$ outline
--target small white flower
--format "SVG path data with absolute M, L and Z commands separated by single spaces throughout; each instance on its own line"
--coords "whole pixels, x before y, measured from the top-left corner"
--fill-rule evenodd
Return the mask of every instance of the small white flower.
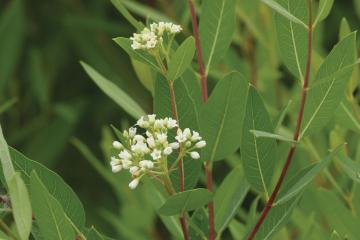
M 137 129 L 133 127 L 132 126 L 129 130 L 129 136 L 132 138 L 136 135 Z
M 154 128 L 156 129 L 160 129 L 164 128 L 164 120 L 162 119 L 156 119 L 154 123 Z
M 155 141 L 153 137 L 148 137 L 146 140 L 150 148 L 154 148 L 156 145 L 155 146 Z
M 132 164 L 132 161 L 128 160 L 122 160 L 122 165 L 124 169 L 129 169 Z
M 112 145 L 113 145 L 114 148 L 118 149 L 122 149 L 123 146 L 122 145 L 119 141 L 113 141 Z
M 161 151 L 156 149 L 151 153 L 151 158 L 152 156 L 153 160 L 157 160 L 161 158 Z
M 182 31 L 182 27 L 179 25 L 172 24 L 170 31 L 170 32 L 174 34 L 178 33 Z
M 121 160 L 114 157 L 111 157 L 110 165 L 113 166 L 121 164 Z
M 189 128 L 185 128 L 183 132 L 184 137 L 188 139 L 191 138 L 191 132 Z
M 148 115 L 148 119 L 149 123 L 153 124 L 154 123 L 155 123 L 156 118 L 156 114 L 150 114 L 152 115 Z
M 164 133 L 160 133 L 162 134 L 157 134 L 157 136 L 156 136 L 159 143 L 163 144 L 167 142 L 167 135 Z
M 137 178 L 133 179 L 129 184 L 129 188 L 131 189 L 134 189 L 138 186 L 139 182 L 139 178 Z
M 138 143 L 140 142 L 144 142 L 145 140 L 145 138 L 141 135 L 135 135 L 134 137 L 134 141 Z
M 130 160 L 132 157 L 130 153 L 126 150 L 124 150 L 119 153 L 119 157 L 122 159 Z
M 131 167 L 130 166 L 129 172 L 134 175 L 139 169 L 139 167 L 135 166 Z
M 154 163 L 152 161 L 148 160 L 143 160 L 139 162 L 139 166 L 142 168 L 152 169 L 154 167 Z
M 149 148 L 147 147 L 146 143 L 142 142 L 137 142 L 137 143 L 131 146 L 131 150 L 136 153 L 141 154 L 146 154 L 150 152 Z
M 173 151 L 174 150 L 170 147 L 166 147 L 163 151 L 164 154 L 166 155 L 170 155 Z
M 177 121 L 171 118 L 168 118 L 167 121 L 167 128 L 170 129 L 174 128 L 178 126 L 177 123 Z
M 178 129 L 177 132 L 177 136 L 174 138 L 180 143 L 182 143 L 186 141 L 187 139 L 185 135 L 184 134 L 181 129 Z
M 137 121 L 137 125 L 142 128 L 146 128 L 149 127 L 149 122 L 144 119 L 144 117 L 142 117 Z
M 206 146 L 206 141 L 202 140 L 202 141 L 197 142 L 195 145 L 196 148 L 202 148 Z
M 172 142 L 174 143 L 170 143 L 169 145 L 173 150 L 174 148 L 174 150 L 179 148 L 179 143 L 177 142 Z
M 198 132 L 194 131 L 193 132 L 191 137 L 191 141 L 195 142 L 196 141 L 200 141 L 202 139 L 199 134 Z
M 199 159 L 200 157 L 199 153 L 197 152 L 190 152 L 190 154 L 191 158 L 195 159 Z
M 115 173 L 120 172 L 122 169 L 122 165 L 115 165 L 113 166 L 112 167 L 112 172 Z

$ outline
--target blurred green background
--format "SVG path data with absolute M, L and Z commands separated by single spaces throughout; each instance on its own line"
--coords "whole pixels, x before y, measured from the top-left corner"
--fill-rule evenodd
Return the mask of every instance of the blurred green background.
M 60 174 L 73 188 L 83 202 L 87 213 L 88 226 L 94 224 L 102 231 L 111 235 L 115 230 L 100 217 L 99 213 L 101 209 L 116 209 L 116 197 L 110 187 L 71 143 L 73 137 L 80 139 L 98 156 L 104 156 L 100 143 L 104 133 L 103 128 L 113 124 L 119 126 L 127 123 L 132 124 L 133 120 L 93 83 L 80 66 L 79 60 L 84 60 L 109 79 L 118 85 L 138 102 L 146 111 L 151 112 L 152 106 L 151 93 L 144 88 L 134 72 L 128 57 L 111 39 L 117 36 L 130 36 L 134 30 L 122 17 L 109 0 L 46 0 L 18 1 L 0 0 L 0 120 L 9 144 L 22 152 L 29 157 L 44 164 Z M 322 44 L 329 50 L 337 40 L 340 19 L 345 16 L 354 30 L 360 28 L 360 0 L 335 0 L 334 7 L 324 26 Z M 146 14 L 151 14 L 146 7 L 150 7 L 168 16 L 176 22 L 186 23 L 189 28 L 189 22 L 186 13 L 186 1 L 157 0 L 139 1 L 129 1 L 136 4 L 132 9 L 137 17 L 145 21 Z

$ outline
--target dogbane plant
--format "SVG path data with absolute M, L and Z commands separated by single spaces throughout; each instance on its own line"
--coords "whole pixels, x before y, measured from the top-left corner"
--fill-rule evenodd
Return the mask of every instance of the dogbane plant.
M 140 240 L 145 239 L 217 239 L 279 240 L 290 239 L 358 239 L 360 222 L 360 154 L 359 65 L 356 35 L 345 18 L 340 23 L 337 43 L 330 49 L 324 48 L 318 39 L 325 36 L 324 21 L 330 14 L 334 0 L 288 0 L 234 0 L 178 1 L 175 5 L 163 6 L 166 14 L 161 13 L 135 2 L 112 0 L 113 4 L 134 29 L 133 33 L 113 39 L 127 54 L 137 77 L 153 98 L 152 106 L 148 107 L 83 62 L 82 66 L 96 84 L 127 113 L 130 120 L 116 122 L 121 126 L 104 127 L 101 143 L 105 157 L 98 159 L 87 146 L 77 139 L 71 141 L 111 187 L 119 204 L 119 211 L 104 209 L 100 215 L 117 233 L 116 239 Z M 6 239 L 43 239 L 47 240 L 88 239 L 109 239 L 92 227 L 86 227 L 84 206 L 69 186 L 56 174 L 7 145 L 1 131 L 0 139 L 1 177 L 5 192 L 0 198 L 4 212 L 13 217 L 0 221 L 0 237 Z M 131 12 L 141 17 L 144 23 L 135 18 Z M 101 159 L 110 160 L 103 165 Z

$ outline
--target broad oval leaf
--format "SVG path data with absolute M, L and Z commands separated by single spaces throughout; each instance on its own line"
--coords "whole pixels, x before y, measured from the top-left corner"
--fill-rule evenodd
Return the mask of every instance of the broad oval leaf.
M 188 37 L 177 49 L 173 55 L 172 55 L 168 68 L 167 76 L 168 80 L 173 81 L 181 76 L 190 65 L 194 56 L 195 52 L 195 45 L 194 38 L 192 37 Z
M 297 24 L 280 14 L 276 14 L 276 28 L 278 43 L 280 51 L 280 56 L 283 62 L 290 71 L 298 80 L 303 81 L 306 66 L 308 42 L 308 33 L 304 26 Z M 277 3 L 285 9 L 291 14 L 299 19 L 303 22 L 307 22 L 308 14 L 307 12 L 306 1 L 292 0 L 281 0 Z
M 195 75 L 190 71 L 186 71 L 181 77 L 175 80 L 174 85 L 176 108 L 180 128 L 184 129 L 189 128 L 197 131 L 199 128 L 199 119 L 198 108 L 201 99 L 200 96 L 201 92 L 199 84 Z M 159 74 L 155 83 L 154 110 L 158 117 L 171 117 L 173 116 L 171 104 L 170 92 L 169 85 L 166 79 Z M 192 189 L 196 184 L 200 176 L 201 170 L 201 161 L 195 161 L 187 156 L 184 160 L 184 175 L 185 189 Z M 175 189 L 179 191 L 179 175 L 177 171 L 175 171 L 171 174 L 171 178 L 174 184 Z M 174 161 L 176 157 L 175 155 L 170 155 L 169 162 Z
M 32 171 L 35 170 L 40 179 L 43 183 L 52 196 L 61 204 L 64 210 L 67 215 L 76 226 L 80 229 L 84 228 L 85 222 L 85 213 L 84 208 L 81 202 L 77 196 L 71 188 L 64 181 L 59 175 L 43 166 L 43 165 L 28 158 L 16 150 L 10 147 L 10 153 L 13 160 L 14 166 L 17 171 L 21 171 L 23 179 L 26 184 L 30 184 L 30 176 Z
M 107 95 L 113 100 L 121 107 L 130 115 L 136 119 L 140 118 L 141 116 L 145 115 L 145 113 L 143 109 L 126 93 L 113 83 L 105 78 L 101 75 L 95 70 L 84 62 L 80 62 L 86 72 L 99 88 Z
M 215 216 L 215 230 L 219 235 L 227 226 L 236 213 L 237 210 L 245 198 L 245 197 L 249 190 L 250 186 L 246 179 L 242 169 L 243 168 L 237 167 L 231 171 L 221 184 L 217 190 L 214 196 Z
M 199 28 L 201 44 L 205 65 L 206 73 L 209 73 L 210 67 L 219 62 L 226 53 L 231 43 L 234 31 L 235 31 L 235 18 L 236 0 L 208 0 L 202 2 L 202 11 L 200 19 L 200 23 Z
M 170 216 L 183 213 L 189 211 L 194 210 L 203 206 L 209 202 L 212 198 L 213 194 L 206 189 L 200 188 L 196 189 L 188 190 L 187 191 L 181 192 L 174 195 L 167 199 L 163 206 L 159 209 L 159 213 L 166 216 Z
M 303 169 L 296 175 L 291 179 L 289 181 L 280 191 L 278 195 L 278 199 L 275 204 L 282 204 L 286 202 L 294 197 L 299 193 L 303 191 L 315 178 L 320 172 L 322 170 L 327 167 L 333 157 L 336 156 L 343 146 L 343 144 L 334 149 L 326 158 L 317 163 L 311 165 Z
M 31 200 L 32 205 L 35 217 L 38 224 L 41 235 L 44 240 L 66 240 L 75 239 L 75 233 L 62 207 L 50 193 L 44 185 L 35 171 L 33 171 L 30 178 Z
M 228 75 L 218 82 L 207 103 L 203 107 L 200 113 L 200 124 L 202 137 L 206 140 L 207 144 L 205 148 L 202 151 L 202 160 L 207 161 L 213 161 L 220 160 L 234 152 L 240 146 L 240 141 L 242 124 L 245 112 L 245 100 L 248 92 L 249 86 L 248 82 L 244 79 L 240 73 L 234 72 Z
M 264 192 L 268 195 L 269 193 L 270 180 L 273 175 L 275 163 L 277 162 L 277 147 L 275 139 L 271 138 L 257 138 L 250 130 L 256 129 L 262 131 L 271 132 L 274 130 L 268 113 L 261 98 L 253 86 L 249 91 L 246 107 L 246 112 L 244 120 L 243 130 L 241 142 L 241 154 L 244 166 L 245 173 L 249 182 L 257 191 Z
M 21 240 L 28 240 L 31 231 L 32 219 L 32 213 L 29 194 L 27 189 L 21 177 L 20 173 L 15 173 L 12 178 L 8 184 L 10 198 L 11 200 L 12 211 L 16 225 L 17 231 L 19 234 Z
M 355 58 L 355 41 L 356 37 L 355 33 L 351 33 L 334 47 L 330 54 L 326 58 L 320 67 L 316 77 L 316 82 L 310 87 L 305 105 L 304 115 L 301 130 L 300 139 L 308 134 L 313 133 L 321 129 L 330 119 L 334 115 L 334 110 L 339 106 L 340 102 L 344 96 L 347 83 L 351 75 Z

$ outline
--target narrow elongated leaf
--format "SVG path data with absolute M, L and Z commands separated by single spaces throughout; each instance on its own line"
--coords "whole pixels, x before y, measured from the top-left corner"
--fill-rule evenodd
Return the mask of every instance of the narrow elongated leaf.
M 147 52 L 141 49 L 137 50 L 132 49 L 131 44 L 131 40 L 127 38 L 120 37 L 112 39 L 116 42 L 130 57 L 147 64 L 157 71 L 160 72 L 161 72 L 159 67 L 157 63 L 155 58 Z
M 245 102 L 249 87 L 248 83 L 238 72 L 233 72 L 222 79 L 216 86 L 208 101 L 201 110 L 200 117 L 201 134 L 208 144 L 202 151 L 202 160 L 211 161 L 220 160 L 234 152 L 239 147 L 241 134 L 241 129 L 245 112 Z
M 124 5 L 121 0 L 111 0 L 111 2 L 117 9 L 128 22 L 139 31 L 143 29 L 144 28 L 143 24 L 135 19 L 130 13 Z
M 339 162 L 341 165 L 346 174 L 352 179 L 357 182 L 360 183 L 360 163 L 357 162 L 352 160 L 348 157 L 343 154 L 340 153 L 338 154 L 340 162 L 339 160 Z
M 37 174 L 33 171 L 30 178 L 31 200 L 32 205 L 33 209 L 39 228 L 41 235 L 45 240 L 66 240 L 75 239 L 75 234 L 72 228 L 71 224 L 66 217 L 62 207 L 52 196 L 41 181 Z
M 195 75 L 191 71 L 186 71 L 183 76 L 174 81 L 174 86 L 177 115 L 178 115 L 179 125 L 181 129 L 189 128 L 198 131 L 199 125 L 198 107 L 200 103 L 200 87 Z M 155 90 L 154 109 L 158 117 L 173 117 L 169 86 L 166 79 L 159 75 L 155 83 Z M 192 189 L 196 184 L 199 178 L 201 171 L 201 161 L 193 161 L 193 159 L 186 157 L 184 161 L 185 189 Z M 179 191 L 179 175 L 177 171 L 174 171 L 171 176 L 175 189 Z M 169 160 L 170 162 L 174 161 L 176 157 L 175 155 L 171 155 Z
M 334 47 L 330 54 L 326 58 L 320 67 L 316 77 L 316 82 L 309 88 L 301 130 L 300 138 L 310 133 L 320 130 L 329 120 L 333 116 L 334 110 L 339 106 L 340 102 L 344 96 L 347 84 L 352 72 L 352 67 L 355 61 L 355 40 L 356 36 L 355 33 L 351 33 Z
M 250 184 L 258 191 L 268 194 L 268 190 L 271 178 L 273 174 L 275 164 L 277 161 L 277 147 L 275 139 L 269 138 L 257 138 L 249 131 L 255 129 L 262 131 L 273 132 L 273 127 L 269 115 L 260 96 L 256 91 L 254 87 L 251 87 L 249 91 L 246 107 L 241 144 L 241 151 L 244 168 L 245 173 Z
M 159 213 L 163 215 L 168 216 L 174 215 L 189 211 L 194 210 L 203 206 L 209 202 L 212 198 L 213 194 L 206 189 L 199 188 L 197 189 L 189 190 L 182 192 L 176 194 L 170 197 L 159 210 Z
M 15 172 L 11 159 L 8 146 L 6 141 L 3 135 L 2 129 L 0 124 L 0 155 L 1 165 L 3 170 L 3 174 L 5 178 L 5 183 L 8 184 L 12 179 L 15 174 Z
M 292 102 L 292 100 L 289 100 L 287 104 L 278 116 L 274 122 L 276 123 L 274 128 L 274 132 L 277 132 L 281 126 L 285 118 L 287 113 L 288 113 L 289 108 Z
M 67 215 L 76 226 L 80 229 L 84 228 L 85 222 L 85 213 L 84 208 L 82 204 L 77 196 L 74 192 L 64 181 L 59 175 L 43 166 L 43 165 L 28 158 L 16 150 L 10 147 L 10 154 L 14 164 L 14 166 L 17 171 L 21 171 L 23 179 L 26 184 L 30 184 L 30 174 L 34 169 L 43 183 L 52 196 L 56 198 L 61 205 Z
M 21 240 L 28 240 L 31 231 L 32 219 L 32 213 L 29 195 L 28 191 L 21 177 L 20 173 L 16 173 L 12 178 L 8 184 L 10 198 L 11 200 L 12 210 L 17 230 L 19 234 Z
M 303 21 L 291 13 L 288 8 L 285 8 L 277 2 L 273 0 L 262 0 L 262 2 L 266 4 L 273 9 L 278 13 L 280 14 L 289 20 L 295 23 L 302 25 L 306 28 L 307 26 Z
M 0 106 L 0 115 L 5 112 L 13 106 L 17 101 L 17 99 L 15 98 L 11 98 L 13 99 L 10 99 L 6 101 L 2 104 Z
M 145 113 L 143 109 L 126 93 L 118 87 L 113 83 L 105 78 L 101 75 L 95 70 L 84 62 L 80 62 L 86 72 L 101 90 L 106 94 L 113 100 L 128 113 L 133 117 L 136 119 L 140 118 L 141 116 L 145 115 Z
M 275 134 L 263 131 L 255 130 L 250 130 L 251 134 L 252 132 L 256 138 L 269 138 L 277 140 L 285 141 L 287 142 L 296 143 L 296 141 L 290 138 L 277 134 Z
M 235 10 L 236 0 L 208 0 L 203 2 L 199 28 L 200 34 L 201 43 L 205 65 L 206 73 L 209 73 L 210 67 L 219 62 L 226 53 L 230 45 L 235 28 Z
M 320 0 L 319 7 L 316 19 L 315 18 L 314 25 L 315 25 L 319 22 L 325 19 L 329 14 L 333 5 L 334 1 L 335 0 Z
M 308 33 L 306 29 L 303 25 L 297 24 L 280 14 L 276 14 L 276 26 L 278 43 L 280 51 L 280 55 L 283 62 L 290 71 L 298 80 L 303 81 L 306 64 L 306 60 L 307 39 Z M 308 15 L 307 12 L 306 1 L 290 0 L 279 0 L 278 4 L 288 12 L 303 22 L 307 22 Z
M 276 204 L 282 204 L 287 201 L 295 197 L 299 193 L 303 191 L 315 178 L 320 172 L 322 170 L 327 167 L 333 157 L 343 148 L 343 144 L 334 149 L 326 158 L 322 160 L 318 163 L 310 165 L 302 170 L 296 175 L 291 179 L 289 181 L 281 190 L 278 195 L 278 199 Z
M 344 99 L 340 104 L 336 111 L 335 116 L 336 122 L 341 126 L 345 128 L 351 129 L 356 132 L 360 134 L 360 120 L 355 114 L 351 105 L 348 101 Z
M 176 79 L 181 76 L 190 65 L 195 53 L 195 45 L 194 38 L 192 37 L 188 37 L 177 49 L 175 53 L 172 56 L 168 68 L 167 78 L 172 81 Z
M 267 217 L 259 229 L 254 239 L 257 240 L 270 240 L 281 228 L 290 218 L 291 214 L 293 210 L 297 204 L 300 198 L 300 196 L 298 196 L 298 197 L 291 200 L 285 203 L 286 204 L 279 205 L 272 207 L 272 208 Z
M 214 197 L 215 213 L 215 229 L 218 234 L 222 232 L 227 226 L 235 214 L 237 209 L 239 208 L 249 190 L 250 186 L 246 179 L 242 169 L 239 167 L 237 167 L 229 173 L 217 190 Z

